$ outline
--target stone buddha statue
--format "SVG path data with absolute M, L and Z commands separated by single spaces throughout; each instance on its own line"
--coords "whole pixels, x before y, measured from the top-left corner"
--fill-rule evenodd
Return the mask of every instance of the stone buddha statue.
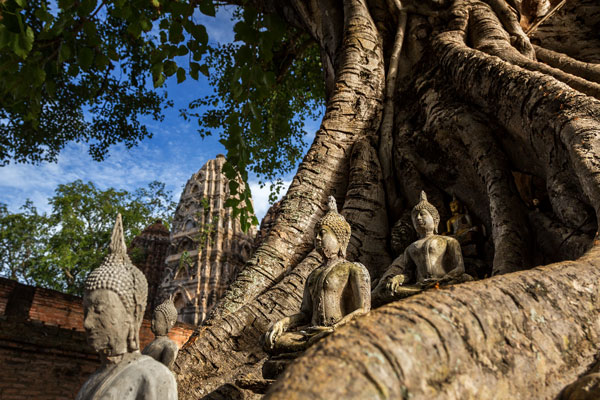
M 408 246 L 402 255 L 396 258 L 380 280 L 373 292 L 373 298 L 374 304 L 383 304 L 387 302 L 406 297 L 437 285 L 458 283 L 473 279 L 465 273 L 460 244 L 454 237 L 437 235 L 440 217 L 436 208 L 428 202 L 425 192 L 421 192 L 420 202 L 414 206 L 411 215 L 413 225 L 420 238 Z
M 100 355 L 101 367 L 88 378 L 77 395 L 76 400 L 106 400 L 110 399 L 129 400 L 164 400 L 177 400 L 177 389 L 174 376 L 166 366 L 150 357 L 139 353 L 139 331 L 142 321 L 147 299 L 148 286 L 144 274 L 133 265 L 126 252 L 121 216 L 118 215 L 113 231 L 108 255 L 101 266 L 92 271 L 86 279 L 83 301 L 84 311 L 84 326 L 88 342 Z
M 323 257 L 323 263 L 310 273 L 306 281 L 300 311 L 296 314 L 284 318 L 274 323 L 265 334 L 265 351 L 273 355 L 303 351 L 317 341 L 353 319 L 368 312 L 370 308 L 370 277 L 366 267 L 359 263 L 345 260 L 346 250 L 351 234 L 351 229 L 344 217 L 337 212 L 337 206 L 334 198 L 329 196 L 329 210 L 316 226 L 315 248 Z
M 447 226 L 447 231 L 443 234 L 452 236 L 458 240 L 462 244 L 468 244 L 474 242 L 478 229 L 474 226 L 471 218 L 467 211 L 463 210 L 463 206 L 454 194 L 452 201 L 449 204 L 452 215 L 448 220 L 446 224 Z
M 151 325 L 151 329 L 155 336 L 155 339 L 143 349 L 142 353 L 149 356 L 162 363 L 171 369 L 178 353 L 178 345 L 167 336 L 169 331 L 175 324 L 177 320 L 177 310 L 172 300 L 169 298 L 155 308 Z

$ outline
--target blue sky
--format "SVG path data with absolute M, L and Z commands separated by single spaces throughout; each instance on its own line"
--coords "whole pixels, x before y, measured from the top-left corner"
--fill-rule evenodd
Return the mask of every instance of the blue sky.
M 101 163 L 93 161 L 87 152 L 88 148 L 86 144 L 71 143 L 61 152 L 57 163 L 44 163 L 40 165 L 12 164 L 0 168 L 0 202 L 6 203 L 11 211 L 16 212 L 27 199 L 31 199 L 40 211 L 50 211 L 47 199 L 52 196 L 57 185 L 70 182 L 79 179 L 93 182 L 101 189 L 112 187 L 130 191 L 156 180 L 166 183 L 168 189 L 172 191 L 176 202 L 187 180 L 207 161 L 220 153 L 226 154 L 225 148 L 218 142 L 218 133 L 203 140 L 196 131 L 197 121 L 186 122 L 179 115 L 178 110 L 187 106 L 190 101 L 212 92 L 206 78 L 202 74 L 199 81 L 188 79 L 178 86 L 175 77 L 168 79 L 166 88 L 170 99 L 174 101 L 174 107 L 165 110 L 165 120 L 159 123 L 151 120 L 145 121 L 150 131 L 154 133 L 153 138 L 145 140 L 135 148 L 129 149 L 122 145 L 110 147 L 109 156 Z M 223 8 L 218 11 L 216 18 L 200 15 L 197 20 L 205 25 L 211 42 L 225 43 L 233 41 L 233 24 L 231 20 L 232 8 Z M 250 176 L 249 182 L 251 187 L 256 213 L 260 220 L 268 208 L 269 187 L 259 188 L 257 176 Z M 308 136 L 306 142 L 310 144 L 321 121 L 313 121 L 304 127 Z M 288 186 L 292 175 L 282 177 Z

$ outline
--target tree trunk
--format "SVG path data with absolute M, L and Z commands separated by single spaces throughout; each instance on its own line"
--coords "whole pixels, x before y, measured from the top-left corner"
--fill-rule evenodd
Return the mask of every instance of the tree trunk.
M 270 390 L 267 399 L 499 399 L 554 399 L 565 386 L 591 367 L 600 351 L 600 310 L 597 305 L 600 288 L 600 248 L 596 247 L 594 251 L 574 262 L 564 262 L 445 289 L 434 290 L 381 307 L 350 326 L 341 329 L 317 344 L 286 370 Z
M 259 339 L 271 323 L 298 310 L 306 277 L 322 261 L 313 249 L 314 225 L 322 215 L 327 196 L 334 195 L 353 229 L 347 259 L 365 264 L 375 282 L 390 263 L 389 245 L 391 224 L 411 209 L 424 189 L 444 220 L 449 214 L 446 205 L 455 194 L 486 229 L 483 276 L 497 276 L 443 290 L 433 290 L 377 309 L 309 349 L 272 386 L 267 398 L 551 398 L 591 365 L 600 346 L 597 306 L 600 250 L 592 245 L 600 216 L 600 111 L 598 69 L 592 54 L 600 54 L 595 26 L 600 18 L 600 5 L 591 0 L 568 4 L 535 30 L 533 47 L 521 29 L 515 12 L 502 0 L 455 0 L 444 2 L 337 0 L 317 2 L 256 0 L 255 7 L 279 13 L 292 24 L 303 27 L 321 47 L 328 100 L 323 122 L 285 197 L 270 233 L 209 317 L 180 352 L 176 362 L 180 399 L 261 397 L 262 390 L 247 383 L 257 379 L 266 356 Z M 554 32 L 575 32 L 579 40 L 589 39 L 578 53 L 575 43 Z M 535 265 L 557 261 L 554 265 L 531 269 Z

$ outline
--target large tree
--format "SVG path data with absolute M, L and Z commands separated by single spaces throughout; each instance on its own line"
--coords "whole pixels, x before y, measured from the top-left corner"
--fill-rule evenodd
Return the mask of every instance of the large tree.
M 168 226 L 175 208 L 171 192 L 165 189 L 164 183 L 155 181 L 132 192 L 110 188 L 102 190 L 93 183 L 78 181 L 58 185 L 53 196 L 47 200 L 51 208 L 51 213 L 39 212 L 28 199 L 21 208 L 21 212 L 11 213 L 5 204 L 0 203 L 0 275 L 32 285 L 49 288 L 82 296 L 85 278 L 89 272 L 100 265 L 108 252 L 107 244 L 110 239 L 113 224 L 118 212 L 123 215 L 125 237 L 128 244 L 147 226 L 160 218 Z M 134 263 L 142 255 L 132 252 Z
M 325 86 L 326 111 L 316 136 L 281 204 L 267 237 L 208 318 L 182 350 L 176 362 L 180 394 L 183 399 L 258 396 L 259 389 L 247 383 L 259 374 L 264 355 L 259 338 L 271 322 L 298 310 L 305 276 L 321 261 L 312 246 L 314 224 L 322 215 L 327 196 L 333 194 L 353 229 L 348 258 L 365 263 L 376 280 L 391 261 L 388 246 L 391 224 L 415 204 L 423 188 L 446 217 L 444 204 L 454 193 L 487 228 L 488 278 L 449 289 L 435 290 L 379 308 L 320 342 L 292 364 L 269 391 L 268 398 L 552 398 L 591 365 L 600 350 L 598 332 L 598 251 L 593 247 L 600 214 L 600 81 L 598 28 L 600 7 L 595 1 L 568 2 L 559 9 L 544 9 L 541 1 L 508 4 L 501 0 L 464 0 L 421 2 L 347 0 L 314 2 L 257 0 L 251 4 L 263 13 L 280 15 L 292 28 L 309 34 L 319 46 Z M 538 28 L 530 22 L 539 20 L 537 13 L 549 15 Z M 533 269 L 529 268 L 557 261 L 555 265 Z
M 181 351 L 176 364 L 181 399 L 257 396 L 261 389 L 251 384 L 266 356 L 260 345 L 260 336 L 273 321 L 298 310 L 304 279 L 321 260 L 313 250 L 314 225 L 322 215 L 327 196 L 334 195 L 353 230 L 348 256 L 365 264 L 375 281 L 391 261 L 389 238 L 392 224 L 411 208 L 424 188 L 445 219 L 448 213 L 444 205 L 455 194 L 487 229 L 480 281 L 425 293 L 377 309 L 322 341 L 297 360 L 271 388 L 270 397 L 457 398 L 551 398 L 589 367 L 598 354 L 598 249 L 593 246 L 600 216 L 600 80 L 598 31 L 600 6 L 593 0 L 559 2 L 542 0 L 439 0 L 435 1 L 365 0 L 249 0 L 217 2 L 241 5 L 243 20 L 236 25 L 236 37 L 244 42 L 232 51 L 231 69 L 225 68 L 219 87 L 223 107 L 201 119 L 207 128 L 225 124 L 230 177 L 252 165 L 267 174 L 283 162 L 262 149 L 285 146 L 292 158 L 297 152 L 282 133 L 289 115 L 310 104 L 302 101 L 302 90 L 323 94 L 326 110 L 318 132 L 275 216 L 266 238 L 209 317 Z M 26 154 L 47 144 L 38 120 L 72 101 L 80 90 L 93 108 L 98 93 L 109 93 L 93 71 L 106 72 L 111 59 L 132 60 L 139 88 L 149 66 L 155 84 L 160 85 L 168 74 L 186 75 L 172 60 L 181 52 L 201 56 L 206 48 L 205 32 L 193 22 L 194 6 L 211 15 L 210 1 L 182 3 L 177 1 L 125 2 L 63 1 L 57 24 L 46 12 L 28 12 L 23 0 L 1 2 L 4 30 L 0 39 L 0 49 L 11 49 L 1 71 L 9 78 L 23 69 L 37 79 L 1 82 L 0 99 L 12 118 L 3 120 L 20 145 L 14 154 Z M 121 123 L 126 137 L 138 138 L 125 122 L 131 110 L 155 110 L 159 100 L 146 96 L 151 107 L 116 108 L 93 132 L 108 132 L 98 151 L 124 138 L 110 121 Z M 92 27 L 100 20 L 105 21 L 112 39 L 123 37 L 126 43 L 101 40 Z M 151 32 L 151 21 L 158 21 L 160 41 L 147 40 L 142 32 Z M 310 65 L 321 68 L 323 85 L 316 85 Z M 54 128 L 55 149 L 74 136 L 59 135 Z M 190 59 L 189 74 L 208 69 Z M 73 115 L 74 127 L 67 132 L 77 132 L 81 117 Z M 17 13 L 38 22 L 25 26 Z

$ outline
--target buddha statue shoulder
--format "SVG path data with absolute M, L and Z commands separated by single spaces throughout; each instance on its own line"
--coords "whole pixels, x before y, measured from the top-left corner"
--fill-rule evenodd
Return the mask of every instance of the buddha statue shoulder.
M 436 285 L 459 283 L 473 279 L 465 273 L 460 244 L 455 238 L 437 234 L 440 218 L 438 211 L 427 199 L 425 192 L 421 192 L 420 202 L 413 207 L 411 214 L 412 222 L 419 238 L 405 249 L 404 253 L 397 257 L 386 271 L 373 291 L 374 301 L 380 304 L 417 293 Z
M 168 337 L 168 333 L 175 324 L 177 320 L 177 310 L 172 300 L 169 298 L 155 308 L 151 325 L 151 329 L 156 338 L 143 349 L 142 353 L 149 356 L 162 363 L 171 370 L 178 353 L 178 347 L 176 343 Z
M 84 313 L 84 327 L 88 343 L 100 355 L 101 367 L 90 376 L 78 392 L 76 400 L 106 400 L 110 399 L 131 400 L 143 399 L 150 400 L 177 400 L 177 386 L 173 375 L 167 367 L 151 357 L 141 354 L 139 350 L 139 334 L 147 299 L 148 286 L 144 274 L 133 265 L 126 252 L 121 216 L 118 215 L 113 231 L 108 255 L 102 265 L 92 271 L 86 279 L 83 299 Z
M 302 351 L 314 343 L 355 318 L 370 311 L 370 276 L 364 265 L 345 260 L 346 252 L 351 234 L 350 226 L 342 215 L 337 212 L 337 206 L 334 198 L 329 196 L 329 210 L 316 226 L 315 248 L 323 258 L 323 263 L 310 273 L 305 283 L 301 307 L 299 312 L 275 322 L 265 334 L 265 350 L 271 354 L 290 353 Z

